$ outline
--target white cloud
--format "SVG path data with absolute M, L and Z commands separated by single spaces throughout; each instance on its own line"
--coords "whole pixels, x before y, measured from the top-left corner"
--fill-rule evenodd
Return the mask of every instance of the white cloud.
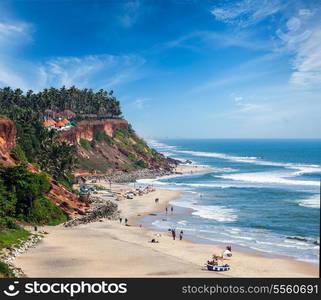
M 244 27 L 256 24 L 268 17 L 279 13 L 280 15 L 274 23 L 275 28 L 274 47 L 270 47 L 270 51 L 274 51 L 289 57 L 291 75 L 289 81 L 293 86 L 308 87 L 321 87 L 321 6 L 313 3 L 272 0 L 243 0 L 235 3 L 228 2 L 222 5 L 215 7 L 211 12 L 217 20 L 227 23 L 237 25 L 241 32 L 244 32 Z
M 299 10 L 299 12 L 295 17 L 291 17 L 286 23 L 287 29 L 284 31 L 280 29 L 277 30 L 277 34 L 282 42 L 282 46 L 281 50 L 286 51 L 294 56 L 292 62 L 292 67 L 293 71 L 290 77 L 290 83 L 291 83 L 297 86 L 306 87 L 321 87 L 321 12 L 321 8 L 315 10 L 313 14 L 306 11 Z
M 136 80 L 143 76 L 140 67 L 146 62 L 142 57 L 135 55 L 112 55 L 108 54 L 94 55 L 90 55 L 78 57 L 54 57 L 43 60 L 31 60 L 19 58 L 17 51 L 22 46 L 32 41 L 32 34 L 34 30 L 33 24 L 15 20 L 4 20 L 0 18 L 0 86 L 9 86 L 16 88 L 38 90 L 51 86 L 58 87 L 75 85 L 79 87 L 105 88 L 109 88 Z M 127 2 L 127 11 L 138 9 L 139 5 L 138 1 Z
M 317 85 L 321 88 L 321 29 L 317 29 L 311 33 L 309 37 L 302 43 L 298 47 L 296 52 L 296 56 L 293 63 L 293 67 L 294 71 L 291 76 L 291 82 L 298 85 L 311 87 L 312 86 Z
M 0 20 L 0 54 L 7 53 L 5 52 L 11 51 L 12 47 L 16 47 L 30 41 L 31 37 L 32 25 L 27 23 L 14 21 L 1 21 L 1 18 Z
M 307 9 L 299 9 L 299 15 L 302 16 L 310 16 L 314 14 L 311 10 Z
M 136 0 L 134 1 L 132 1 L 125 3 L 124 8 L 123 6 L 124 11 L 120 19 L 121 24 L 125 27 L 131 27 L 137 20 L 139 16 L 141 6 L 140 1 Z
M 42 62 L 30 62 L 13 59 L 9 57 L 0 57 L 0 85 L 5 86 L 19 87 L 25 90 L 29 89 L 38 90 L 51 86 L 58 87 L 75 85 L 79 87 L 91 87 L 95 89 L 102 88 L 111 88 L 115 86 L 137 80 L 141 75 L 139 68 L 144 64 L 144 60 L 140 57 L 136 56 L 117 56 L 105 54 L 103 55 L 91 55 L 80 57 L 60 57 L 52 58 Z
M 301 23 L 300 19 L 296 17 L 293 17 L 289 19 L 286 24 L 289 31 L 296 31 L 300 28 L 301 24 Z
M 213 8 L 211 12 L 217 20 L 227 23 L 232 24 L 236 24 L 243 27 L 249 26 L 258 23 L 264 19 L 280 11 L 285 8 L 286 4 L 279 0 L 242 0 L 244 1 L 232 2 L 225 2 L 221 6 Z
M 255 113 L 260 112 L 267 111 L 269 110 L 268 106 L 263 104 L 245 103 L 241 103 L 242 108 L 236 112 L 241 113 Z
M 146 101 L 149 99 L 143 98 L 140 98 L 136 99 L 133 103 L 135 108 L 139 109 L 139 110 L 143 109 L 146 103 Z
M 269 110 L 267 105 L 265 104 L 257 103 L 253 103 L 244 100 L 244 97 L 240 96 L 235 96 L 234 98 L 234 102 L 235 104 L 239 109 L 235 111 L 231 111 L 232 115 L 236 114 L 245 113 L 252 113 L 263 112 Z

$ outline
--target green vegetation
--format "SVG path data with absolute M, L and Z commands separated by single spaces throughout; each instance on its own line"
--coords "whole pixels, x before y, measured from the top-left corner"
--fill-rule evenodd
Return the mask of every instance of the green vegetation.
M 100 142 L 105 142 L 110 146 L 114 145 L 113 144 L 113 140 L 110 136 L 106 135 L 104 131 L 95 131 L 93 137 L 95 141 Z
M 156 159 L 156 152 L 150 149 L 144 140 L 138 137 L 132 129 L 130 125 L 128 130 L 122 129 L 117 129 L 114 134 L 114 139 L 116 139 L 115 143 L 123 149 L 128 151 L 127 157 L 134 163 L 131 169 L 147 168 L 148 164 L 144 160 L 144 158 L 153 157 Z M 124 166 L 125 169 L 129 169 L 128 166 Z M 132 154 L 136 152 L 136 155 Z M 162 160 L 164 160 L 163 158 L 162 156 Z
M 145 161 L 141 160 L 139 160 L 135 162 L 135 166 L 137 166 L 139 168 L 147 168 L 148 166 L 148 165 Z
M 30 233 L 19 226 L 16 222 L 25 222 L 33 224 L 41 224 L 56 225 L 67 220 L 66 216 L 62 210 L 45 197 L 45 193 L 49 190 L 50 186 L 47 173 L 32 173 L 27 170 L 27 166 L 22 164 L 18 166 L 8 167 L 0 166 L 0 250 L 18 244 L 27 239 Z M 8 266 L 4 263 L 0 261 L 0 276 L 11 277 L 13 276 L 12 272 Z
M 102 89 L 95 93 L 90 89 L 78 89 L 74 86 L 67 89 L 63 86 L 61 89 L 49 88 L 37 93 L 30 91 L 24 94 L 22 90 L 18 89 L 14 90 L 9 87 L 0 89 L 0 110 L 3 115 L 14 121 L 17 131 L 17 139 L 18 145 L 12 153 L 13 157 L 22 162 L 36 163 L 42 171 L 49 173 L 53 178 L 70 188 L 73 182 L 73 178 L 72 173 L 76 166 L 76 147 L 67 144 L 58 140 L 56 131 L 49 131 L 43 127 L 42 123 L 44 115 L 48 109 L 55 111 L 62 111 L 67 109 L 76 113 L 78 119 L 86 119 L 88 114 L 96 116 L 97 119 L 102 118 L 121 118 L 120 102 L 113 95 L 113 91 L 108 92 Z M 112 141 L 108 137 L 98 133 L 97 140 L 105 140 L 109 145 Z M 90 142 L 81 141 L 82 145 L 86 150 L 91 148 Z
M 100 172 L 106 172 L 106 170 L 113 168 L 114 168 L 114 165 L 107 160 L 96 157 L 92 157 L 89 159 L 85 158 L 81 158 L 78 160 L 78 164 L 81 169 L 83 170 L 87 170 L 91 172 L 95 171 Z
M 90 150 L 91 149 L 91 145 L 89 141 L 85 139 L 81 138 L 79 141 L 79 142 L 81 146 L 82 147 L 86 150 Z
M 27 170 L 26 166 L 20 165 L 21 166 L 7 167 L 0 167 L 0 231 L 6 229 L 17 229 L 14 225 L 14 220 L 24 221 L 29 223 L 54 225 L 66 221 L 66 217 L 60 209 L 44 196 L 49 189 L 50 185 L 47 173 L 32 173 Z
M 76 152 L 76 145 L 71 145 L 59 140 L 57 132 L 48 130 L 43 125 L 44 117 L 49 110 L 60 112 L 64 110 L 70 110 L 76 113 L 76 120 L 91 119 L 122 118 L 119 101 L 113 95 L 113 91 L 108 92 L 103 90 L 96 92 L 90 89 L 81 90 L 74 87 L 57 89 L 51 88 L 35 93 L 31 91 L 24 93 L 19 89 L 14 90 L 8 87 L 0 88 L 0 104 L 1 118 L 7 118 L 13 121 L 17 130 L 16 146 L 11 153 L 18 166 L 10 167 L 0 167 L 0 249 L 17 243 L 28 237 L 29 233 L 16 224 L 20 223 L 56 225 L 67 220 L 62 210 L 45 197 L 50 187 L 50 177 L 72 190 L 74 179 L 73 172 L 77 165 Z M 103 132 L 95 134 L 93 143 L 83 140 L 79 141 L 82 147 L 88 149 L 94 148 L 97 142 L 104 142 L 112 146 L 113 140 Z M 98 161 L 81 160 L 81 161 L 94 171 L 100 168 L 109 168 L 115 167 L 106 160 L 103 164 Z M 13 273 L 6 264 L 0 261 L 0 276 L 13 277 Z M 27 166 L 35 166 L 41 173 L 32 173 L 27 170 Z
M 10 247 L 14 246 L 18 246 L 26 240 L 27 240 L 30 235 L 30 233 L 22 228 L 16 224 L 14 220 L 9 220 L 11 221 L 8 221 L 10 229 L 8 228 L 3 229 L 3 224 L 0 225 L 0 251 L 2 250 L 1 249 Z M 14 274 L 8 265 L 1 261 L 0 262 L 0 277 L 15 278 Z
M 21 89 L 12 90 L 10 87 L 6 87 L 0 90 L 0 109 L 3 113 L 11 118 L 13 114 L 17 116 L 27 112 L 40 120 L 45 111 L 49 109 L 56 111 L 70 110 L 76 113 L 79 118 L 86 118 L 85 114 L 96 114 L 98 118 L 103 118 L 107 117 L 112 118 L 120 118 L 121 116 L 120 102 L 113 96 L 113 92 L 112 90 L 108 92 L 102 89 L 95 93 L 92 89 L 79 89 L 74 86 L 67 88 L 63 87 L 59 89 L 54 88 L 46 89 L 40 92 L 36 93 L 30 90 L 25 95 Z M 11 109 L 16 109 L 16 112 L 15 112 Z
M 2 277 L 9 278 L 13 278 L 15 277 L 13 272 L 12 271 L 8 266 L 8 265 L 3 262 L 0 261 L 0 278 Z
M 107 188 L 103 186 L 99 185 L 93 185 L 93 187 L 97 190 L 106 190 Z
M 12 150 L 11 155 L 15 160 L 20 162 L 25 163 L 28 161 L 26 156 L 20 145 L 15 145 L 17 146 L 13 149 Z
M 1 231 L 0 234 L 0 249 L 5 248 L 7 248 L 18 244 L 18 241 L 20 241 L 20 243 L 25 240 L 27 240 L 30 235 L 30 233 L 22 228 L 17 226 L 17 229 L 6 229 Z
M 42 137 L 38 157 L 38 163 L 41 170 L 46 172 L 59 182 L 60 182 L 70 189 L 74 181 L 73 172 L 77 164 L 76 149 L 76 145 L 71 145 L 59 140 L 58 137 L 54 131 L 47 131 L 45 135 Z

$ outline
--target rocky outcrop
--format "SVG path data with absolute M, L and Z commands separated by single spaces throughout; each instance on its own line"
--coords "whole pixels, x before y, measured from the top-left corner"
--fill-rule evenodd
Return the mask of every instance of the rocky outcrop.
M 27 240 L 18 240 L 16 245 L 10 246 L 12 247 L 2 249 L 1 253 L 0 254 L 0 261 L 6 263 L 16 278 L 25 277 L 27 276 L 24 273 L 21 268 L 19 268 L 14 265 L 14 261 L 16 257 L 24 253 L 29 249 L 31 248 L 35 248 L 38 243 L 40 242 L 44 235 L 40 234 L 31 234 Z
M 78 144 L 81 138 L 90 141 L 92 141 L 95 132 L 102 131 L 107 135 L 111 137 L 116 129 L 128 129 L 128 122 L 125 120 L 111 119 L 109 120 L 103 120 L 83 121 L 77 122 L 77 126 L 68 131 L 62 132 L 60 135 L 61 140 L 74 144 Z
M 74 219 L 64 224 L 65 227 L 71 227 L 76 226 L 81 224 L 85 224 L 97 221 L 100 219 L 104 218 L 111 219 L 116 219 L 118 216 L 118 208 L 117 204 L 109 200 L 105 201 L 102 202 L 100 198 L 96 203 L 94 208 L 87 212 L 85 216 Z
M 13 165 L 14 165 L 14 162 L 10 155 L 10 154 L 12 150 L 16 145 L 16 129 L 13 122 L 11 120 L 4 118 L 0 117 L 0 165 L 8 166 Z
M 96 181 L 94 182 L 98 183 L 101 181 L 107 181 L 113 183 L 123 183 L 134 182 L 138 180 L 139 179 L 151 179 L 164 176 L 171 175 L 174 173 L 171 171 L 160 169 L 142 169 L 144 170 L 140 170 L 129 172 L 119 172 L 111 174 L 105 174 L 100 176 L 87 174 L 82 174 L 77 177 L 79 181 L 80 184 L 84 178 L 85 179 L 89 181 Z

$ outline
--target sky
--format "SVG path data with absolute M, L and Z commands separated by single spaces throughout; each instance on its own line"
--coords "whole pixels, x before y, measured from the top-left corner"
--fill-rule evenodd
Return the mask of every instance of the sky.
M 8 86 L 35 91 L 50 87 L 73 86 L 87 88 L 112 90 L 121 103 L 123 114 L 142 137 L 150 138 L 321 138 L 321 1 L 305 0 L 243 0 L 239 1 L 201 0 L 36 0 L 0 0 L 0 87 Z

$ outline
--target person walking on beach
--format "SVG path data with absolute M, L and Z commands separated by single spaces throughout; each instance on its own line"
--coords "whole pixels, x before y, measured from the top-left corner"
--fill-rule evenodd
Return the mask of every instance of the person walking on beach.
M 121 225 L 122 222 L 122 218 L 120 216 L 119 221 Z
M 171 214 L 173 214 L 173 210 L 174 210 L 173 206 L 171 206 Z
M 168 212 L 168 207 L 166 207 L 166 216 Z
M 181 230 L 180 233 L 179 237 L 180 239 L 181 241 L 183 237 L 183 230 Z
M 173 240 L 175 240 L 176 234 L 175 229 L 172 229 L 172 234 Z
M 129 225 L 126 223 L 128 223 L 128 219 L 126 217 L 125 220 L 125 226 Z

